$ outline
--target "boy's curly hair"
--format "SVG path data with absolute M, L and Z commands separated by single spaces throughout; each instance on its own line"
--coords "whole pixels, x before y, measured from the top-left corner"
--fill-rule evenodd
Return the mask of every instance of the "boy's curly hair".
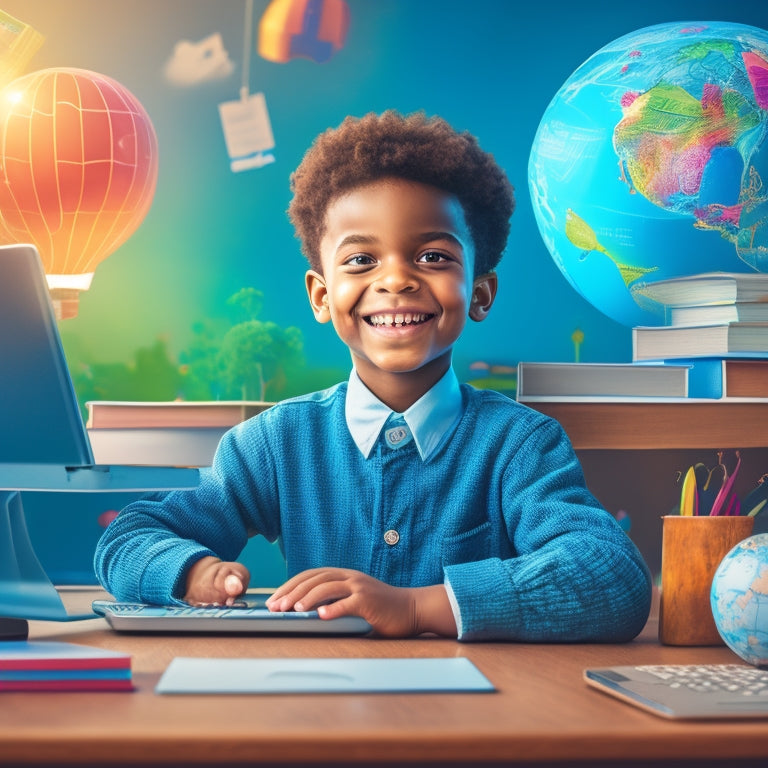
M 428 117 L 421 111 L 405 117 L 392 109 L 379 115 L 370 113 L 361 118 L 347 117 L 336 129 L 329 129 L 318 136 L 291 177 L 291 189 L 294 195 L 288 210 L 288 215 L 302 244 L 302 251 L 313 269 L 321 273 L 320 242 L 324 233 L 326 211 L 334 199 L 356 187 L 387 177 L 395 177 L 434 186 L 456 197 L 462 205 L 475 247 L 475 276 L 491 272 L 501 259 L 509 233 L 509 221 L 515 206 L 513 187 L 492 156 L 481 149 L 475 137 L 468 132 L 458 132 L 440 117 Z

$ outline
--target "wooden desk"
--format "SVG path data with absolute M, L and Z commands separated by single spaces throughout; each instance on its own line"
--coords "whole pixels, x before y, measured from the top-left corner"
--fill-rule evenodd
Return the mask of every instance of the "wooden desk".
M 531 402 L 525 404 L 557 419 L 568 434 L 576 450 L 595 449 L 685 449 L 764 448 L 768 446 L 768 400 L 733 399 L 725 401 L 694 400 L 677 402 L 576 402 L 554 401 Z
M 0 764 L 5 765 L 270 765 L 298 764 L 308 766 L 374 763 L 385 765 L 546 765 L 563 767 L 582 760 L 585 767 L 626 765 L 755 766 L 768 764 L 768 722 L 673 723 L 629 706 L 588 688 L 582 681 L 583 668 L 608 664 L 726 662 L 736 659 L 725 647 L 697 648 L 662 647 L 656 640 L 657 625 L 654 617 L 638 640 L 622 645 L 461 644 L 455 641 L 431 638 L 407 640 L 284 638 L 128 636 L 111 633 L 100 619 L 68 625 L 32 621 L 32 637 L 73 641 L 132 652 L 136 690 L 132 693 L 1 693 Z M 481 694 L 200 696 L 159 696 L 152 690 L 172 657 L 181 656 L 323 657 L 469 657 L 496 686 L 498 692 Z

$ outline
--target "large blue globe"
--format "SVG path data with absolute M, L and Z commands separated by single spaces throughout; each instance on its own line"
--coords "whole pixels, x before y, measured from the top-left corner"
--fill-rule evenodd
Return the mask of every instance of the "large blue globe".
M 643 297 L 644 284 L 662 279 L 713 271 L 768 273 L 768 31 L 745 25 L 719 22 L 664 23 L 628 34 L 600 49 L 572 74 L 546 109 L 535 137 L 529 159 L 528 180 L 535 215 L 542 238 L 560 270 L 581 295 L 607 316 L 628 326 L 664 324 L 663 308 Z
M 716 570 L 711 587 L 711 606 L 716 627 L 726 645 L 748 663 L 760 666 L 768 666 L 768 534 L 762 533 L 750 537 L 736 545 L 723 559 Z

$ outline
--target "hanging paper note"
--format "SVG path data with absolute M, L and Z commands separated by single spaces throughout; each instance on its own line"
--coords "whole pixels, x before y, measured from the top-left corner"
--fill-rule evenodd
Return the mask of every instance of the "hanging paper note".
M 219 110 L 232 172 L 237 172 L 261 167 L 274 161 L 274 156 L 268 151 L 274 148 L 274 140 L 266 104 L 264 93 L 255 93 L 236 100 L 220 103 Z

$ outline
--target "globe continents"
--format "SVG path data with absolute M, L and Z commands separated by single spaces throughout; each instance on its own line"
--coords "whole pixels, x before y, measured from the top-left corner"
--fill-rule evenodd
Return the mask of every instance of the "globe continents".
M 716 570 L 711 587 L 711 606 L 716 627 L 726 645 L 744 660 L 755 665 L 768 665 L 768 534 L 762 533 L 750 537 L 736 545 L 724 558 Z
M 644 285 L 657 280 L 711 271 L 768 272 L 768 32 L 746 25 L 719 22 L 665 23 L 631 33 L 600 49 L 574 72 L 547 107 L 535 136 L 529 160 L 528 179 L 534 212 L 541 235 L 559 269 L 581 295 L 607 316 L 628 326 L 664 324 L 663 308 L 643 296 Z

